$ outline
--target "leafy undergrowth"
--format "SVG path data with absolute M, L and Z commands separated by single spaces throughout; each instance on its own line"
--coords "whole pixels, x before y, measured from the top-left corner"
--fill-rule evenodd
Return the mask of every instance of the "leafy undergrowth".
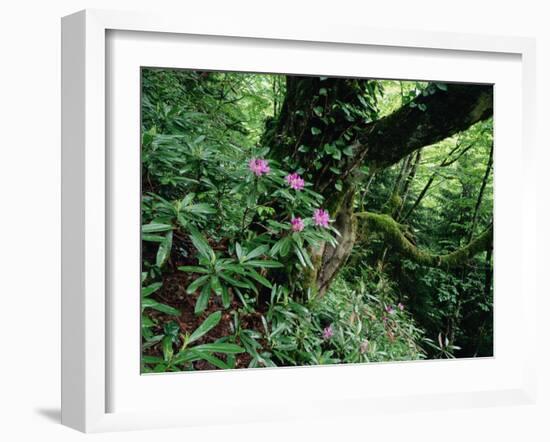
M 327 364 L 396 361 L 423 359 L 426 355 L 419 343 L 429 344 L 402 303 L 396 302 L 384 279 L 380 278 L 377 284 L 368 287 L 360 280 L 349 283 L 343 276 L 335 281 L 330 291 L 322 297 L 313 297 L 298 302 L 290 299 L 282 287 L 272 286 L 269 302 L 260 303 L 255 299 L 234 297 L 232 292 L 230 306 L 224 309 L 221 297 L 210 297 L 204 311 L 198 315 L 194 312 L 200 293 L 188 293 L 186 289 L 192 282 L 187 273 L 175 271 L 164 273 L 162 285 L 147 297 L 165 307 L 150 309 L 142 324 L 144 340 L 142 366 L 143 372 L 155 372 L 259 367 L 296 366 Z

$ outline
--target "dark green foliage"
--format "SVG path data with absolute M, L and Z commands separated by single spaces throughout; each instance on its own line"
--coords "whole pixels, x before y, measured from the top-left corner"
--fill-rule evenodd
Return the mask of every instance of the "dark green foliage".
M 492 355 L 492 89 L 488 86 L 173 70 L 142 69 L 142 318 L 143 372 L 364 362 Z M 268 160 L 268 171 L 254 173 L 249 165 L 250 159 Z M 331 222 L 326 226 L 313 216 L 317 209 L 329 210 Z M 306 182 L 293 188 L 288 177 L 295 172 Z

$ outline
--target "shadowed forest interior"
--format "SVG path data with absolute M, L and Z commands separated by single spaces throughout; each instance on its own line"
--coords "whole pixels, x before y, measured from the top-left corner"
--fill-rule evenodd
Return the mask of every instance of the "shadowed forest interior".
M 142 373 L 162 372 L 493 356 L 493 86 L 487 85 L 143 68 L 141 93 L 142 219 Z

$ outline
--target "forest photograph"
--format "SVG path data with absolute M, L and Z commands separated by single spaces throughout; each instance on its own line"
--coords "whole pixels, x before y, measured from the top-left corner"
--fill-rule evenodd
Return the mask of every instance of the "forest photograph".
M 146 373 L 489 357 L 493 357 L 493 85 L 485 84 L 189 70 L 143 67 L 141 73 L 141 372 Z

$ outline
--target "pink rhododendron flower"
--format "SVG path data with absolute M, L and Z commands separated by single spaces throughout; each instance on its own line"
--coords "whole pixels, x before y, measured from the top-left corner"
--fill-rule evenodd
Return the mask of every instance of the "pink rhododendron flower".
M 404 305 L 400 302 L 397 307 L 398 307 L 400 311 L 403 311 L 404 309 Z
M 334 336 L 334 331 L 331 324 L 328 327 L 324 328 L 323 333 L 322 335 L 323 339 L 327 340 Z
M 395 313 L 395 309 L 391 306 L 385 306 L 385 309 L 388 314 L 393 314 Z
M 257 176 L 261 176 L 270 172 L 270 168 L 266 159 L 258 159 L 252 158 L 249 162 L 249 169 Z
M 302 190 L 304 188 L 305 182 L 297 173 L 293 173 L 286 176 L 285 179 L 292 189 L 298 190 Z
M 316 226 L 324 227 L 328 227 L 329 223 L 329 213 L 326 211 L 322 209 L 315 209 L 313 216 L 313 219 Z
M 297 218 L 292 218 L 291 221 L 292 230 L 295 232 L 299 232 L 303 230 L 304 228 L 304 224 L 303 220 L 299 217 L 295 217 Z

